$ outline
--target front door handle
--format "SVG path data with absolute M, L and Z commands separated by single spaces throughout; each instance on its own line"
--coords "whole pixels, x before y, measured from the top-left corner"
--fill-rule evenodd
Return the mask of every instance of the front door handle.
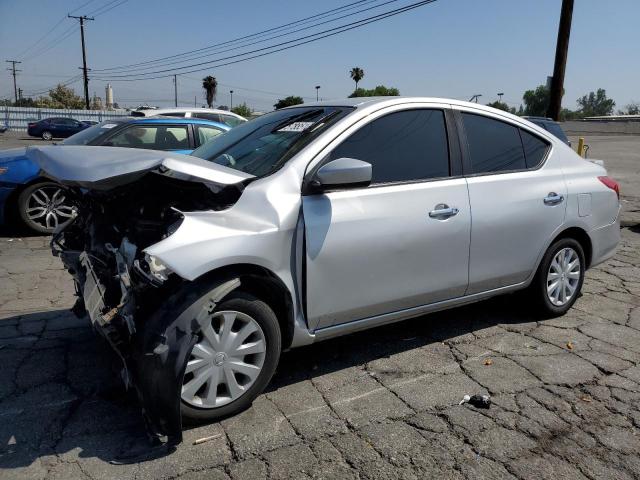
M 549 205 L 556 205 L 562 203 L 564 199 L 564 197 L 554 192 L 550 192 L 543 200 L 544 204 Z
M 459 213 L 459 209 L 454 207 L 450 207 L 445 204 L 439 204 L 435 206 L 435 209 L 429 212 L 429 217 L 442 220 L 456 215 Z

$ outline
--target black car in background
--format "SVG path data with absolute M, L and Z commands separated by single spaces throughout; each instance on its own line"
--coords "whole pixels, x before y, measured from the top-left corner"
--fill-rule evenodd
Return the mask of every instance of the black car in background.
M 40 137 L 45 140 L 50 140 L 54 138 L 67 138 L 91 126 L 89 123 L 76 120 L 71 118 L 54 117 L 41 120 L 37 122 L 29 123 L 27 132 L 29 136 Z
M 528 116 L 524 116 L 524 118 L 533 123 L 550 132 L 550 133 L 558 138 L 569 146 L 571 146 L 571 143 L 562 129 L 559 123 L 550 118 L 544 117 Z

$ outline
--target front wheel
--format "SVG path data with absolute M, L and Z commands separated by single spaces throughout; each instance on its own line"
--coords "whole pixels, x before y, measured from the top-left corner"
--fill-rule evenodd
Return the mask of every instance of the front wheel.
M 538 305 L 542 314 L 548 317 L 560 316 L 567 312 L 575 302 L 580 293 L 584 278 L 586 267 L 584 252 L 580 243 L 571 238 L 565 238 L 557 241 L 549 247 L 542 260 L 535 277 L 529 288 L 529 291 Z
M 209 421 L 237 413 L 248 407 L 267 385 L 276 369 L 281 349 L 281 340 L 279 324 L 273 310 L 260 299 L 242 292 L 234 292 L 222 301 L 209 316 L 197 336 L 197 340 L 186 360 L 185 371 L 181 391 L 181 413 L 186 420 Z
M 46 130 L 44 131 L 43 131 L 41 135 L 43 140 L 49 141 L 52 140 L 53 136 L 51 132 Z

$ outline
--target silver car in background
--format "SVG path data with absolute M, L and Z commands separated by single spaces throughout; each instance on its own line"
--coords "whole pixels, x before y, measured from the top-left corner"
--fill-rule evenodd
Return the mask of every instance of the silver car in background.
M 151 426 L 175 441 L 181 439 L 181 419 L 213 420 L 245 409 L 267 385 L 277 366 L 280 351 L 522 289 L 543 317 L 562 315 L 577 301 L 586 270 L 612 256 L 620 239 L 618 186 L 600 166 L 585 160 L 548 132 L 514 115 L 475 104 L 444 99 L 395 97 L 322 102 L 278 110 L 241 125 L 194 151 L 196 158 L 161 152 L 86 147 L 30 149 L 46 174 L 66 185 L 77 197 L 78 217 L 53 238 L 52 245 L 75 279 L 80 299 L 76 310 L 84 311 L 124 359 L 127 380 L 137 388 Z

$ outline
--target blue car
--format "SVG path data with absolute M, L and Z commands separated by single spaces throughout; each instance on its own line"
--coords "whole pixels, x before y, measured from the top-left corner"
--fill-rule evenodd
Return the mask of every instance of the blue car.
M 86 122 L 80 121 L 70 118 L 49 118 L 34 122 L 28 123 L 28 127 L 27 132 L 29 136 L 38 137 L 48 141 L 54 138 L 67 138 L 85 129 L 89 128 L 91 124 Z
M 27 158 L 25 148 L 0 151 L 0 224 L 5 223 L 7 218 L 14 218 L 21 221 L 34 232 L 51 233 L 58 225 L 63 223 L 73 216 L 73 207 L 66 201 L 64 190 L 60 185 L 41 176 L 37 165 Z M 223 123 L 194 118 L 144 118 L 124 118 L 106 121 L 94 126 L 89 127 L 63 141 L 63 145 L 81 145 L 137 148 L 170 151 L 183 154 L 189 154 L 196 148 L 210 139 L 228 131 L 231 127 Z

